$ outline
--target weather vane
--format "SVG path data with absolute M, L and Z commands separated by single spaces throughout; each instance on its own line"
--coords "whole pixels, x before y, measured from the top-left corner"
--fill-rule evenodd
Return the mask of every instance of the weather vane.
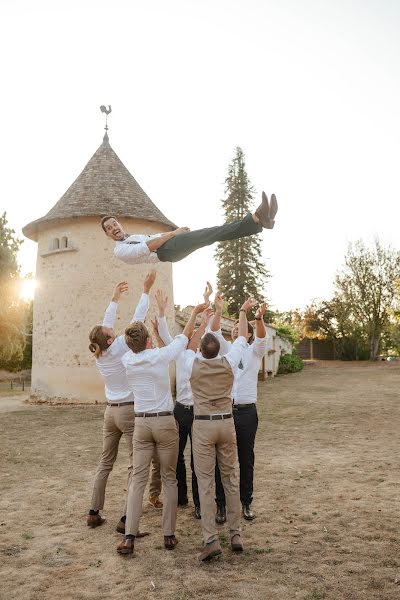
M 108 109 L 105 105 L 101 105 L 100 108 L 101 112 L 105 113 L 106 117 L 106 121 L 105 128 L 106 132 L 108 131 L 108 127 L 107 120 L 108 116 L 111 112 L 111 105 L 108 105 Z

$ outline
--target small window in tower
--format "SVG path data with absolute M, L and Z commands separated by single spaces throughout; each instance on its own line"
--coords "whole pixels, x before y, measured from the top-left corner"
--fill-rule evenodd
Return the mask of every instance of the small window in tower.
M 52 250 L 56 250 L 59 249 L 60 245 L 59 238 L 54 238 L 52 242 Z
M 61 247 L 61 249 L 69 247 L 68 246 L 68 238 L 65 236 L 64 235 L 61 239 L 60 249 Z

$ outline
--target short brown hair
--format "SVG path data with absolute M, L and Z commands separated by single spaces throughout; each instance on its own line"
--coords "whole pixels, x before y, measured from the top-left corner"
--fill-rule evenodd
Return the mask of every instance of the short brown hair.
M 107 215 L 103 217 L 102 217 L 101 221 L 101 225 L 103 229 L 104 232 L 106 232 L 106 230 L 104 224 L 107 220 L 111 219 L 115 219 L 116 221 L 116 217 L 112 215 Z
M 208 359 L 217 357 L 220 350 L 220 343 L 216 336 L 211 333 L 206 333 L 203 337 L 201 341 L 200 349 L 202 354 L 204 358 Z
M 89 349 L 95 356 L 97 360 L 102 354 L 102 352 L 108 349 L 109 345 L 107 341 L 110 337 L 104 330 L 103 326 L 98 325 L 99 326 L 94 326 L 89 335 L 90 342 Z
M 145 350 L 148 338 L 150 337 L 147 327 L 141 321 L 136 321 L 127 327 L 125 331 L 125 341 L 128 346 L 134 353 L 138 353 Z

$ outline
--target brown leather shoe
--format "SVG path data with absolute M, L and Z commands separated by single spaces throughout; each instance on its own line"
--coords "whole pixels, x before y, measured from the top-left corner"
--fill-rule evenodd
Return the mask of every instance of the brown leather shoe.
M 231 538 L 231 547 L 234 552 L 243 552 L 244 549 L 241 541 L 241 537 L 238 533 Z
M 117 547 L 117 552 L 122 555 L 133 555 L 134 551 L 134 538 L 128 538 L 130 539 L 126 539 L 120 543 Z
M 273 193 L 269 202 L 266 194 L 262 191 L 262 201 L 258 208 L 256 209 L 255 213 L 258 218 L 261 225 L 264 228 L 272 229 L 274 226 L 274 218 L 278 210 L 278 206 L 276 197 Z
M 206 544 L 198 558 L 200 562 L 201 561 L 205 562 L 210 560 L 220 555 L 221 555 L 222 551 L 220 544 L 220 543 L 217 539 L 209 544 Z
M 176 535 L 172 535 L 170 536 L 164 536 L 164 545 L 165 549 L 169 550 L 173 550 L 176 546 L 178 543 L 178 539 L 174 536 Z
M 117 525 L 116 530 L 118 533 L 125 534 L 125 521 L 124 523 L 121 519 Z M 150 535 L 150 533 L 148 532 L 138 532 L 135 537 L 136 539 L 138 538 L 142 538 Z
M 159 496 L 149 496 L 149 503 L 155 508 L 159 509 L 163 508 L 163 503 L 160 501 Z
M 89 515 L 91 514 L 87 515 L 87 526 L 93 528 L 103 525 L 106 520 L 106 519 L 99 514 L 95 515 Z

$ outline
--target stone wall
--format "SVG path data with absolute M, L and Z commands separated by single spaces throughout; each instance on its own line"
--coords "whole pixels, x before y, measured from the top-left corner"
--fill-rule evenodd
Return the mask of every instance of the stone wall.
M 115 328 L 117 334 L 122 334 L 126 326 L 130 321 L 142 291 L 143 282 L 146 274 L 152 265 L 128 265 L 116 259 L 113 254 L 114 242 L 105 236 L 99 224 L 100 218 L 85 217 L 47 224 L 39 234 L 36 277 L 37 285 L 34 302 L 32 386 L 32 401 L 83 403 L 104 402 L 104 385 L 96 368 L 94 358 L 88 349 L 89 342 L 88 335 L 93 326 L 101 323 L 116 283 L 125 280 L 129 283 L 129 292 L 123 295 L 120 301 Z M 171 263 L 156 263 L 157 279 L 151 292 L 149 317 L 156 314 L 154 295 L 157 288 L 162 288 L 169 297 L 167 317 L 170 330 L 174 332 L 174 314 L 172 268 Z M 168 230 L 164 226 L 148 222 L 120 218 L 123 228 L 130 233 L 154 233 Z

